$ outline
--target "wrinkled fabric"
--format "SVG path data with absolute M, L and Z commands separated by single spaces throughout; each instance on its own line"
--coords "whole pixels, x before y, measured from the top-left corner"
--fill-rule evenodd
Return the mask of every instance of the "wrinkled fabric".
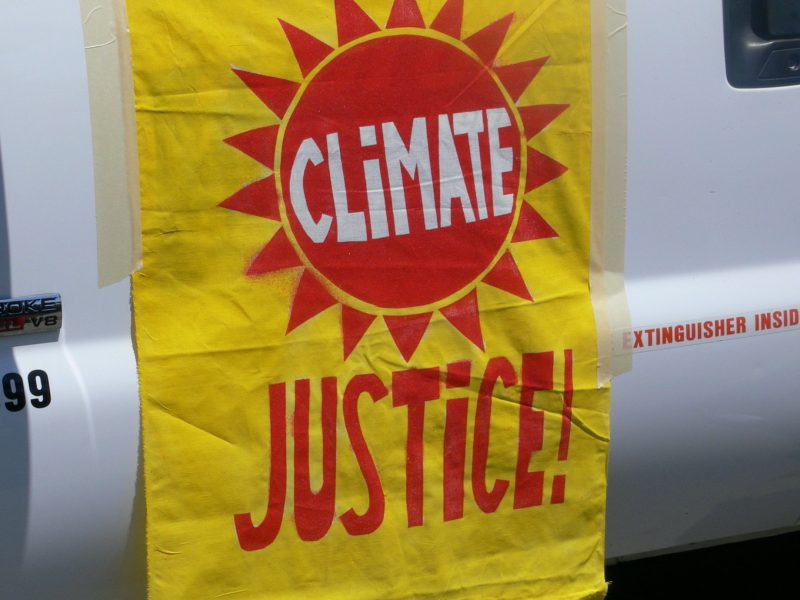
M 338 598 L 349 599 L 466 598 L 600 598 L 604 595 L 603 554 L 609 390 L 597 385 L 597 340 L 589 287 L 592 113 L 589 2 L 572 0 L 303 1 L 127 0 L 133 62 L 142 201 L 143 269 L 132 276 L 141 391 L 150 598 Z M 508 66 L 539 60 L 515 71 Z

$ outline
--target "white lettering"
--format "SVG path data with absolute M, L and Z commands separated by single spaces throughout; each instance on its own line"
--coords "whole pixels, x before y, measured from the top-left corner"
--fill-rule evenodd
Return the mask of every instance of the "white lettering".
M 337 225 L 337 242 L 362 242 L 367 241 L 365 218 L 362 212 L 349 212 L 338 133 L 327 134 L 328 163 Z
M 439 127 L 439 172 L 440 194 L 440 220 L 442 228 L 449 227 L 451 223 L 451 205 L 453 199 L 458 199 L 462 207 L 465 221 L 470 224 L 476 220 L 474 214 L 456 149 L 448 115 L 439 115 L 438 121 Z
M 323 214 L 318 221 L 315 221 L 309 211 L 304 186 L 304 175 L 309 163 L 317 166 L 323 162 L 323 156 L 318 146 L 313 139 L 307 138 L 301 143 L 293 164 L 290 176 L 290 199 L 292 207 L 304 231 L 313 242 L 319 244 L 324 242 L 331 227 L 332 219 L 331 215 Z
M 384 123 L 382 127 L 394 222 L 394 235 L 405 235 L 409 233 L 409 229 L 405 193 L 401 165 L 412 178 L 418 176 L 421 196 L 424 224 L 427 231 L 438 227 L 436 213 L 427 134 L 426 118 L 418 117 L 413 120 L 411 138 L 408 148 L 403 142 L 395 124 L 391 122 Z
M 427 231 L 453 226 L 453 203 L 459 204 L 464 224 L 513 213 L 515 193 L 505 193 L 504 177 L 515 169 L 514 145 L 501 146 L 501 131 L 512 126 L 510 114 L 505 108 L 437 115 L 438 140 L 429 141 L 426 117 L 413 117 L 407 143 L 402 139 L 396 122 L 381 123 L 381 136 L 376 125 L 365 125 L 358 128 L 361 149 L 374 148 L 373 153 L 384 151 L 378 158 L 361 157 L 364 187 L 358 190 L 359 210 L 351 210 L 345 178 L 345 165 L 339 132 L 326 134 L 327 158 L 312 137 L 305 139 L 300 145 L 291 168 L 289 187 L 289 202 L 303 230 L 312 242 L 319 244 L 326 242 L 335 219 L 338 243 L 360 242 L 410 234 L 409 208 L 406 193 L 409 178 L 419 188 L 421 206 L 410 206 L 413 216 L 422 213 L 422 223 Z M 310 212 L 304 184 L 309 165 L 320 166 L 326 159 L 334 210 L 334 215 L 326 214 L 323 209 L 316 219 Z M 469 148 L 469 166 L 475 191 L 473 198 L 466 180 L 466 144 Z M 358 178 L 351 169 L 358 164 L 347 162 L 348 178 Z M 438 180 L 434 188 L 432 166 L 438 167 Z M 483 166 L 487 151 L 489 174 L 485 176 Z M 491 190 L 491 211 L 489 205 L 488 177 Z M 433 147 L 435 166 L 431 162 L 431 143 Z M 358 157 L 347 156 L 347 161 L 357 161 Z M 367 207 L 360 205 L 365 194 Z
M 513 149 L 500 147 L 499 130 L 510 126 L 511 122 L 507 111 L 502 108 L 486 110 L 488 125 L 489 146 L 490 156 L 492 197 L 494 217 L 509 214 L 513 211 L 514 199 L 514 194 L 504 194 L 503 175 L 513 170 Z
M 369 209 L 370 230 L 373 239 L 381 239 L 389 236 L 388 223 L 386 208 L 386 201 L 384 193 L 379 160 L 364 160 L 363 165 Z M 363 148 L 377 145 L 376 129 L 372 126 L 360 127 L 360 140 Z
M 478 135 L 484 131 L 483 111 L 474 111 L 470 112 L 458 113 L 453 115 L 453 129 L 455 135 L 468 135 L 472 171 L 479 219 L 483 220 L 488 217 L 485 195 L 479 139 Z

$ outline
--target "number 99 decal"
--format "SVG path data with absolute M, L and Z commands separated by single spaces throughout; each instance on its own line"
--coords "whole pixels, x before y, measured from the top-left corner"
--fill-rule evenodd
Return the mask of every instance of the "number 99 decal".
M 26 407 L 27 395 L 25 381 L 19 373 L 12 372 L 5 374 L 2 378 L 2 388 L 6 399 L 5 404 L 6 409 L 11 412 L 20 412 Z M 51 402 L 51 394 L 48 374 L 42 370 L 32 370 L 27 377 L 27 389 L 31 396 L 30 404 L 35 408 L 40 409 L 49 406 Z

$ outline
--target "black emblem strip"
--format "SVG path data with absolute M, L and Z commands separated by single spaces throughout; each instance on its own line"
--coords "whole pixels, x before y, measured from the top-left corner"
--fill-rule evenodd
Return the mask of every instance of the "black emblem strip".
M 0 336 L 17 335 L 57 331 L 61 328 L 62 318 L 62 302 L 59 294 L 41 294 L 39 295 L 0 300 Z

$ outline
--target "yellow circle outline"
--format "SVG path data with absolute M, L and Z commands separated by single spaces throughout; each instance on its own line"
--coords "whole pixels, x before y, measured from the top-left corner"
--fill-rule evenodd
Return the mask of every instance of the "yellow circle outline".
M 318 270 L 306 255 L 296 239 L 287 214 L 280 170 L 285 132 L 291 117 L 308 87 L 318 73 L 334 60 L 354 47 L 377 39 L 410 35 L 432 39 L 446 43 L 474 60 L 482 67 L 486 67 L 485 63 L 467 46 L 461 41 L 432 30 L 417 28 L 397 28 L 390 31 L 384 30 L 361 37 L 335 49 L 306 76 L 281 120 L 276 143 L 276 152 L 273 174 L 279 199 L 279 207 L 282 227 L 304 267 L 312 272 L 334 298 L 341 303 L 369 314 L 395 316 L 415 315 L 436 311 L 449 306 L 460 300 L 473 290 L 494 267 L 510 248 L 512 238 L 516 230 L 524 200 L 527 177 L 527 140 L 521 117 L 514 101 L 492 68 L 486 68 L 486 72 L 494 81 L 510 108 L 520 134 L 520 177 L 515 202 L 515 212 L 506 237 L 498 252 L 485 269 L 466 286 L 442 299 L 428 304 L 401 308 L 382 307 L 362 300 L 344 291 Z

